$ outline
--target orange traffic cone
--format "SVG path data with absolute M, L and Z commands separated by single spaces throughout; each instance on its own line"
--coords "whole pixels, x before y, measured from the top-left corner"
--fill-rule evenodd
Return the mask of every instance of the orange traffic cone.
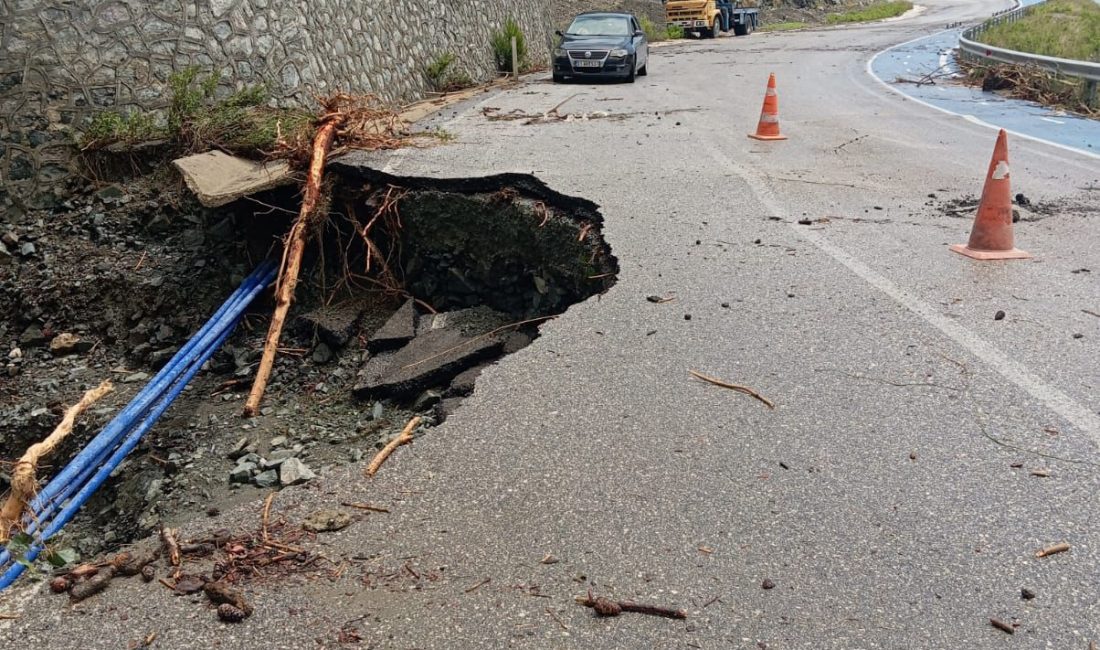
M 1007 136 L 1003 128 L 999 134 L 989 167 L 982 195 L 968 244 L 951 245 L 950 250 L 978 260 L 1026 259 L 1032 256 L 1026 252 L 1015 248 L 1014 243 Z
M 775 75 L 771 73 L 769 79 L 756 134 L 749 134 L 748 137 L 760 140 L 784 140 L 788 138 L 780 133 L 778 106 Z

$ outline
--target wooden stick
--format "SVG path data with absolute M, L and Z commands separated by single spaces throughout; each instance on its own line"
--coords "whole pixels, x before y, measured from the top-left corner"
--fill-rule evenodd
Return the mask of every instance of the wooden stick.
M 341 502 L 341 505 L 348 507 L 380 513 L 389 513 L 390 511 L 386 508 L 374 506 L 364 503 L 345 502 Z
M 631 601 L 623 601 L 617 602 L 604 597 L 595 597 L 589 592 L 586 597 L 577 597 L 576 602 L 587 607 L 594 609 L 598 615 L 612 617 L 617 616 L 624 612 L 631 612 L 676 619 L 687 619 L 687 614 L 685 610 L 659 606 L 638 604 Z
M 365 472 L 366 476 L 373 477 L 383 463 L 393 452 L 398 447 L 409 442 L 413 439 L 412 433 L 419 424 L 422 419 L 418 416 L 413 418 L 409 421 L 400 435 L 396 438 L 388 443 L 374 458 L 368 466 Z
M 244 417 L 253 417 L 257 414 L 272 371 L 280 337 L 298 280 L 303 255 L 310 232 L 318 217 L 315 213 L 321 198 L 324 167 L 328 153 L 332 146 L 336 131 L 346 118 L 340 114 L 327 116 L 315 135 L 309 171 L 306 182 L 302 206 L 297 220 L 290 231 L 276 290 L 276 306 L 265 342 L 264 350 L 254 383 L 244 409 Z
M 176 538 L 177 530 L 167 527 L 162 527 L 161 532 L 161 537 L 167 553 L 171 565 L 175 567 L 180 566 L 181 560 L 181 554 L 178 542 Z
M 715 385 L 749 395 L 762 402 L 770 409 L 775 409 L 774 403 L 751 388 L 744 386 L 730 383 L 704 375 L 694 370 L 689 370 L 690 374 L 697 378 Z
M 273 491 L 265 498 L 265 500 L 262 512 L 262 525 L 261 529 L 263 542 L 269 541 L 268 526 L 270 511 L 272 504 L 277 493 Z
M 990 618 L 990 624 L 994 627 L 1008 634 L 1013 635 L 1015 632 L 1015 628 L 1010 624 L 997 618 Z
M 36 472 L 39 461 L 54 451 L 72 431 L 77 418 L 93 404 L 114 390 L 110 380 L 102 382 L 97 388 L 87 391 L 79 401 L 65 412 L 62 420 L 47 438 L 31 446 L 15 464 L 12 473 L 11 492 L 0 513 L 0 543 L 8 542 L 10 529 L 19 523 L 26 505 L 33 499 L 37 489 Z
M 1069 551 L 1071 547 L 1069 543 L 1062 542 L 1037 550 L 1034 554 L 1036 558 L 1043 558 L 1052 555 L 1064 552 Z

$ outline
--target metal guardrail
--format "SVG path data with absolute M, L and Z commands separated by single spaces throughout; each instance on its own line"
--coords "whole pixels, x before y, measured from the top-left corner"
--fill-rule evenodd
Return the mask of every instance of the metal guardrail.
M 1086 80 L 1089 84 L 1091 93 L 1095 93 L 1096 84 L 1100 79 L 1100 63 L 1059 58 L 1010 50 L 989 45 L 977 40 L 980 35 L 993 26 L 1017 21 L 1029 13 L 1033 6 L 1023 7 L 998 14 L 980 25 L 964 30 L 959 40 L 959 49 L 965 56 L 979 60 L 990 60 L 1002 63 L 1032 65 L 1063 75 L 1076 77 Z

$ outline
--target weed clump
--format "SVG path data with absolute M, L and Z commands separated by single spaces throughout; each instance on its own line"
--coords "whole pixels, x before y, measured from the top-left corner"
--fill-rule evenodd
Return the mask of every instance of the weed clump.
M 516 50 L 521 69 L 526 65 L 527 54 L 526 40 L 523 31 L 514 19 L 510 18 L 505 21 L 503 27 L 492 34 L 490 43 L 497 69 L 502 72 L 511 73 L 515 72 L 512 65 L 512 49 L 511 42 L 514 37 L 516 41 Z

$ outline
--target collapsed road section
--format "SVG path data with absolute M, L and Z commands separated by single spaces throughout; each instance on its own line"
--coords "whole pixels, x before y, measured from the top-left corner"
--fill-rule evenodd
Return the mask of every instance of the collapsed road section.
M 494 361 L 529 344 L 538 334 L 538 325 L 614 285 L 619 265 L 601 235 L 602 220 L 595 203 L 557 193 L 532 176 L 512 174 L 472 179 L 438 179 L 391 176 L 357 162 L 354 154 L 328 164 L 325 212 L 302 258 L 301 278 L 263 406 L 251 420 L 239 419 L 244 398 L 254 377 L 271 302 L 266 293 L 243 315 L 242 328 L 221 338 L 178 388 L 162 422 L 133 444 L 78 503 L 65 493 L 49 503 L 71 515 L 87 500 L 81 515 L 66 527 L 47 527 L 43 537 L 30 514 L 9 531 L 39 550 L 45 544 L 51 559 L 99 553 L 267 489 L 302 483 L 340 466 L 354 465 L 397 437 L 410 417 L 421 416 L 418 434 L 443 421 L 474 388 L 477 376 Z M 157 368 L 173 368 L 171 351 L 184 352 L 194 344 L 173 345 L 182 332 L 193 330 L 194 314 L 213 311 L 212 291 L 180 291 L 181 300 L 132 301 L 140 292 L 113 287 L 110 294 L 87 273 L 73 272 L 81 263 L 56 252 L 89 248 L 85 229 L 73 226 L 87 220 L 105 246 L 120 232 L 140 232 L 145 249 L 130 245 L 111 270 L 117 283 L 143 285 L 151 268 L 163 284 L 164 271 L 236 274 L 256 258 L 277 261 L 299 197 L 288 186 L 267 189 L 216 208 L 201 208 L 189 197 L 159 203 L 155 219 L 143 214 L 159 188 L 121 183 L 111 192 L 127 198 L 105 205 L 94 198 L 76 214 L 26 214 L 6 227 L 15 236 L 39 243 L 38 254 L 11 267 L 0 279 L 4 292 L 19 297 L 0 312 L 3 331 L 15 334 L 1 410 L 15 416 L 0 432 L 13 456 L 43 436 L 42 426 L 25 430 L 14 425 L 34 404 L 13 403 L 12 395 L 42 396 L 44 382 L 52 382 L 48 406 L 57 410 L 111 369 L 123 378 L 117 393 L 90 411 L 49 462 L 56 467 L 78 452 Z M 79 310 L 47 309 L 37 303 L 44 274 L 56 278 L 49 294 L 71 305 L 98 305 L 94 322 L 79 322 Z M 72 329 L 89 345 L 61 351 L 53 342 Z M 172 234 L 162 243 L 146 223 Z M 50 480 L 45 463 L 36 481 Z M 36 420 L 51 421 L 48 410 Z

